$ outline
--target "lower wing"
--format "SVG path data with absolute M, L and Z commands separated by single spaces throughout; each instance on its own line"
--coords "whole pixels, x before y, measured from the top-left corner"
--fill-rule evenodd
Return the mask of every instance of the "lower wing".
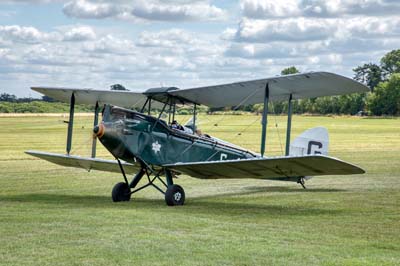
M 184 173 L 193 177 L 206 179 L 225 178 L 266 178 L 270 179 L 275 178 L 312 176 L 321 175 L 338 175 L 361 174 L 366 172 L 359 167 L 332 157 L 321 155 L 306 155 L 304 156 L 298 156 L 262 158 L 235 160 L 217 161 L 186 163 L 180 163 L 165 165 L 164 166 L 179 172 Z
M 121 172 L 117 161 L 113 160 L 108 160 L 96 158 L 89 158 L 77 156 L 52 153 L 36 151 L 26 151 L 25 153 L 48 161 L 56 164 L 69 167 L 82 168 L 88 170 L 95 170 L 111 172 Z M 122 162 L 123 167 L 126 173 L 134 173 L 140 170 L 140 165 L 130 164 L 131 163 Z

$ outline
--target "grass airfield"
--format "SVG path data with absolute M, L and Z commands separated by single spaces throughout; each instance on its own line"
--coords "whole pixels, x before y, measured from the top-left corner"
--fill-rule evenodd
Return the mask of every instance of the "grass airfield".
M 400 119 L 378 119 L 354 117 L 337 117 L 293 116 L 292 140 L 305 129 L 320 125 L 327 127 L 330 133 L 330 155 L 352 162 L 366 169 L 366 175 L 317 177 L 307 181 L 307 191 L 294 183 L 242 179 L 228 180 L 200 180 L 184 176 L 174 181 L 184 187 L 186 194 L 186 204 L 182 207 L 166 207 L 162 194 L 150 188 L 133 195 L 131 202 L 115 203 L 111 202 L 111 190 L 114 184 L 123 180 L 120 175 L 93 171 L 89 173 L 79 169 L 65 168 L 36 159 L 23 153 L 29 149 L 64 153 L 66 138 L 67 118 L 60 116 L 47 117 L 0 117 L 0 265 L 235 265 L 400 265 Z M 200 115 L 200 126 L 202 131 L 258 152 L 260 140 L 260 115 L 220 115 L 210 116 Z M 286 116 L 270 116 L 267 135 L 267 156 L 281 155 L 284 151 Z M 73 153 L 86 156 L 90 155 L 92 117 L 80 116 L 75 118 Z M 98 157 L 110 158 L 107 152 L 99 144 Z M 181 122 L 189 117 L 180 117 Z

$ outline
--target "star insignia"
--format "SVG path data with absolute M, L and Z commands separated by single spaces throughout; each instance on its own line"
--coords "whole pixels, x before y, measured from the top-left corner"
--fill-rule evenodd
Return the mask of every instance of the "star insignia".
M 161 147 L 162 147 L 158 142 L 157 140 L 156 142 L 152 143 L 152 149 L 155 153 L 160 152 Z

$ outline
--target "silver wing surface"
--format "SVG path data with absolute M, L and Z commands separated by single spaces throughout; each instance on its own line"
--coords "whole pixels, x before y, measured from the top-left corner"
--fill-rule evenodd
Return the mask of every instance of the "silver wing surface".
M 206 179 L 227 178 L 269 178 L 296 177 L 307 176 L 330 175 L 338 175 L 361 174 L 366 172 L 357 166 L 332 157 L 321 155 L 305 155 L 307 156 L 289 157 L 282 157 L 262 158 L 235 160 L 218 161 L 187 163 L 180 163 L 165 165 L 164 166 L 179 172 L 198 178 Z
M 26 151 L 27 154 L 43 159 L 56 164 L 69 167 L 82 168 L 89 171 L 92 170 L 96 170 L 103 171 L 121 173 L 118 163 L 114 160 L 108 160 L 96 158 L 88 158 L 77 156 L 52 153 L 36 151 Z M 124 162 L 122 164 L 124 169 L 126 173 L 134 174 L 140 170 L 140 165 L 131 164 Z
M 178 90 L 169 92 L 170 94 L 198 104 L 202 104 L 211 107 L 221 107 L 253 104 L 260 103 L 264 101 L 265 88 L 267 83 L 269 84 L 269 95 L 271 101 L 275 101 L 288 100 L 290 94 L 292 94 L 292 99 L 314 98 L 316 97 L 337 95 L 369 91 L 368 87 L 352 79 L 328 72 L 312 72 L 306 73 L 273 77 L 264 79 L 239 82 L 234 83 Z
M 140 92 L 122 91 L 112 91 L 88 89 L 68 88 L 35 87 L 31 87 L 32 90 L 39 92 L 47 96 L 59 101 L 69 103 L 71 99 L 72 93 L 74 94 L 76 103 L 79 104 L 87 104 L 94 105 L 97 101 L 100 105 L 105 104 L 110 104 L 119 106 L 124 107 L 141 107 L 145 102 L 147 98 L 144 94 Z

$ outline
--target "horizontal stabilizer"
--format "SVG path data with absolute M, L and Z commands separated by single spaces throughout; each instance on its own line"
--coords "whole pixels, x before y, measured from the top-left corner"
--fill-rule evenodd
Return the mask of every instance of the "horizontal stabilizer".
M 257 158 L 237 160 L 214 161 L 189 163 L 180 163 L 163 165 L 176 171 L 184 173 L 193 177 L 206 179 L 225 178 L 271 178 L 294 177 L 310 176 L 331 175 L 338 175 L 361 174 L 366 173 L 363 169 L 351 164 L 332 157 L 321 155 L 306 155 L 304 156 L 274 157 L 270 158 Z
M 26 151 L 25 153 L 56 164 L 69 167 L 82 168 L 89 171 L 92 170 L 96 170 L 110 172 L 115 172 L 120 173 L 120 169 L 117 161 L 113 160 L 109 160 L 96 158 L 89 158 L 77 156 L 52 153 L 37 151 Z M 134 173 L 140 170 L 140 166 L 124 162 L 122 164 L 126 173 Z

